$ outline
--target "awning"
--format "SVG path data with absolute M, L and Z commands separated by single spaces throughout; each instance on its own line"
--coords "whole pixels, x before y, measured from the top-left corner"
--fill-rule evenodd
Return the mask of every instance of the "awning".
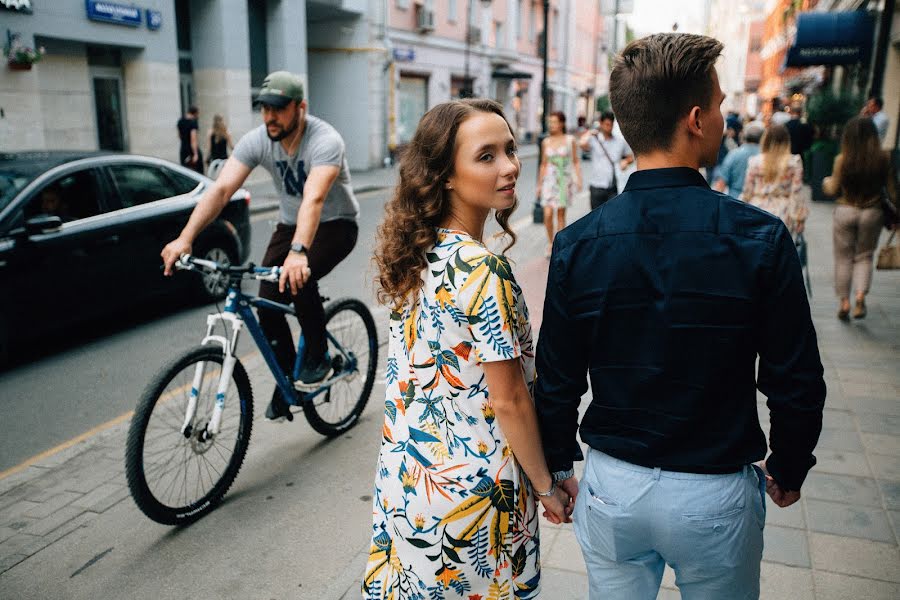
M 515 71 L 507 67 L 497 67 L 492 73 L 492 78 L 497 79 L 530 79 L 533 77 L 530 73 L 519 71 Z
M 862 10 L 850 12 L 806 12 L 798 14 L 795 41 L 786 54 L 785 66 L 836 65 L 864 63 L 869 60 L 873 43 L 874 25 L 874 18 Z

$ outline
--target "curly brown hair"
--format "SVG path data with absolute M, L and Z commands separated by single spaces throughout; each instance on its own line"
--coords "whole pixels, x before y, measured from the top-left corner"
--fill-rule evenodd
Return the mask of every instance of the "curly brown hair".
M 378 302 L 400 308 L 422 285 L 421 273 L 427 266 L 426 252 L 437 242 L 437 227 L 447 218 L 450 208 L 450 197 L 445 185 L 453 172 L 457 132 L 462 123 L 477 112 L 498 114 L 509 124 L 499 103 L 486 99 L 465 99 L 438 104 L 423 116 L 410 143 L 403 151 L 400 162 L 400 180 L 392 198 L 385 206 L 385 217 L 377 232 L 374 259 L 377 270 L 376 281 Z M 516 236 L 507 223 L 516 207 L 515 203 L 510 207 L 495 212 L 495 219 L 510 240 L 503 250 L 507 250 L 516 242 Z

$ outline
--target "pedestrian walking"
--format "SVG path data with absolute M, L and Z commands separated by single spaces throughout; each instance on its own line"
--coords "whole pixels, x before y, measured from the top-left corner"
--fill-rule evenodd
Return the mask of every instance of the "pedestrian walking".
M 881 149 L 877 128 L 872 119 L 865 117 L 856 117 L 848 121 L 843 130 L 840 154 L 835 158 L 832 175 L 823 180 L 823 190 L 827 195 L 838 196 L 833 218 L 833 238 L 835 291 L 839 300 L 838 319 L 849 319 L 851 289 L 855 291 L 855 304 L 852 315 L 856 319 L 864 318 L 867 313 L 865 298 L 870 289 L 873 269 L 873 256 L 884 221 L 885 199 L 897 207 L 897 188 L 889 154 Z
M 717 191 L 724 192 L 735 198 L 740 198 L 742 193 L 748 165 L 750 158 L 760 153 L 759 143 L 764 131 L 762 124 L 758 122 L 751 122 L 742 130 L 743 143 L 737 148 L 728 153 L 721 166 L 716 172 L 716 178 L 713 186 Z
M 219 213 L 255 167 L 261 166 L 269 172 L 280 198 L 279 221 L 271 236 L 261 263 L 263 267 L 282 266 L 280 282 L 260 282 L 259 296 L 270 301 L 293 305 L 305 339 L 305 357 L 297 380 L 309 386 L 326 379 L 332 371 L 327 349 L 325 312 L 317 283 L 349 255 L 357 241 L 359 205 L 353 193 L 343 138 L 330 124 L 309 114 L 302 81 L 297 75 L 279 70 L 266 76 L 254 103 L 260 107 L 263 123 L 241 138 L 216 180 L 204 193 L 179 237 L 165 246 L 161 252 L 167 276 L 171 274 L 174 263 L 184 254 L 190 254 L 195 238 Z M 292 373 L 296 358 L 296 347 L 285 314 L 275 310 L 258 310 L 260 326 L 271 344 L 278 364 L 285 373 Z M 293 415 L 276 386 L 265 416 L 271 420 L 293 420 Z
M 177 127 L 180 141 L 179 158 L 181 164 L 202 174 L 203 172 L 203 162 L 202 153 L 199 147 L 198 133 L 199 127 L 198 121 L 199 115 L 199 111 L 198 107 L 191 105 L 185 114 L 177 123 Z
M 861 116 L 863 116 L 871 118 L 878 132 L 879 141 L 883 143 L 887 135 L 890 121 L 883 109 L 883 98 L 876 96 L 871 96 L 867 101 L 861 112 Z
M 780 217 L 793 236 L 803 232 L 809 211 L 809 199 L 803 186 L 803 169 L 801 157 L 790 153 L 791 143 L 788 131 L 784 125 L 770 125 L 762 136 L 760 153 L 749 159 L 744 185 L 740 198 L 746 202 Z
M 379 229 L 375 259 L 380 300 L 391 308 L 385 415 L 374 490 L 372 544 L 361 590 L 365 599 L 404 598 L 536 598 L 539 592 L 540 564 L 537 498 L 553 523 L 567 521 L 568 495 L 554 486 L 543 455 L 531 393 L 534 371 L 531 330 L 526 305 L 506 258 L 487 249 L 483 242 L 485 222 L 492 212 L 511 245 L 516 239 L 507 222 L 516 205 L 515 186 L 520 170 L 513 134 L 498 103 L 480 98 L 441 103 L 425 114 L 401 159 L 399 183 Z
M 575 531 L 587 565 L 591 600 L 655 600 L 666 563 L 675 571 L 675 582 L 684 598 L 758 598 L 766 493 L 781 507 L 795 503 L 808 470 L 816 463 L 812 452 L 820 432 L 825 391 L 823 372 L 797 254 L 787 228 L 773 216 L 709 189 L 698 168 L 715 163 L 724 126 L 720 105 L 724 98 L 714 66 L 724 45 L 706 36 L 666 33 L 632 41 L 616 59 L 610 80 L 611 101 L 623 134 L 636 155 L 638 168 L 621 194 L 562 231 L 554 242 L 537 353 L 536 405 L 548 464 L 560 486 L 575 498 Z M 771 411 L 771 453 L 760 468 L 753 463 L 766 457 L 766 441 L 757 416 L 757 381 Z M 573 461 L 582 458 L 577 438 L 580 399 L 589 387 L 593 395 L 580 424 L 580 438 L 589 448 L 581 484 L 573 476 Z
M 801 156 L 811 148 L 814 138 L 814 131 L 812 126 L 802 120 L 803 114 L 802 104 L 793 104 L 791 111 L 791 118 L 784 125 L 789 132 L 790 142 L 790 153 Z
M 210 163 L 214 160 L 224 160 L 228 158 L 229 154 L 229 150 L 234 148 L 231 135 L 224 121 L 224 118 L 219 114 L 215 114 L 212 122 L 212 126 L 208 132 L 207 136 L 209 152 L 208 153 L 208 162 Z
M 548 118 L 549 136 L 541 142 L 541 163 L 539 167 L 539 176 L 541 183 L 541 203 L 544 213 L 544 221 L 548 241 L 544 255 L 549 256 L 553 240 L 557 232 L 566 227 L 566 210 L 577 191 L 581 189 L 582 181 L 580 159 L 574 137 L 565 133 L 566 118 L 563 112 L 552 112 Z
M 633 154 L 625 141 L 613 133 L 615 121 L 614 113 L 609 111 L 602 113 L 599 128 L 590 130 L 581 135 L 578 143 L 583 150 L 590 152 L 591 170 L 589 185 L 591 210 L 595 209 L 618 194 L 618 183 L 617 170 L 624 171 L 634 160 Z

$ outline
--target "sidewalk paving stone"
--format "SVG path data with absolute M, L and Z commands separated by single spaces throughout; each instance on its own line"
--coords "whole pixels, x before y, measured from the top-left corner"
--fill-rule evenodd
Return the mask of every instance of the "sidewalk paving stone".
M 886 542 L 896 542 L 884 509 L 879 508 L 867 507 L 810 499 L 806 501 L 806 511 L 809 518 L 809 528 L 814 531 Z
M 900 510 L 900 482 L 890 481 L 880 481 L 879 485 L 884 498 L 884 505 L 889 509 L 896 509 Z
M 857 452 L 864 452 L 863 444 L 858 433 L 855 431 L 827 428 L 823 428 L 816 448 Z
M 863 443 L 868 451 L 875 453 L 896 456 L 900 456 L 900 437 L 883 434 L 862 433 L 862 437 Z
M 810 551 L 815 569 L 859 576 L 884 581 L 900 582 L 900 571 L 897 567 L 900 562 L 897 545 L 861 539 L 821 533 L 810 533 Z
M 870 457 L 871 464 L 876 476 L 881 479 L 886 479 L 896 481 L 900 481 L 900 457 L 877 454 L 872 453 Z
M 822 571 L 817 571 L 814 575 L 816 594 L 816 600 L 895 600 L 900 597 L 900 584 L 878 581 Z
M 861 453 L 823 449 L 817 448 L 814 453 L 817 458 L 817 463 L 813 469 L 816 472 L 863 476 L 868 477 L 872 475 L 868 465 L 865 454 Z
M 764 541 L 763 560 L 799 567 L 810 567 L 810 557 L 806 530 L 767 525 L 764 530 Z
M 770 525 L 800 529 L 806 529 L 806 521 L 804 513 L 803 502 L 799 502 L 787 508 L 779 508 L 767 495 L 766 500 L 766 527 Z
M 760 600 L 815 600 L 817 597 L 813 589 L 813 579 L 812 572 L 808 569 L 795 567 L 765 561 L 761 564 L 760 581 Z
M 83 508 L 72 506 L 66 506 L 42 518 L 35 520 L 22 530 L 23 533 L 39 536 L 46 536 L 55 530 L 71 522 L 85 512 Z
M 817 472 L 813 470 L 806 479 L 802 491 L 803 497 L 808 500 L 813 498 L 835 502 L 842 502 L 854 505 L 877 507 L 882 506 L 881 495 L 874 479 Z M 766 515 L 772 515 L 774 510 Z

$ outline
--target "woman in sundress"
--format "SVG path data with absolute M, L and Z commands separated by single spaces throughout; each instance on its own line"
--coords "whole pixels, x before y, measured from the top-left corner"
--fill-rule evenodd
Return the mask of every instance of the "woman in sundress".
M 557 232 L 566 226 L 566 210 L 575 194 L 581 187 L 581 171 L 579 155 L 574 137 L 565 133 L 566 118 L 563 112 L 552 112 L 548 118 L 549 136 L 542 141 L 540 172 L 541 189 L 540 194 L 544 215 L 544 220 L 548 241 L 544 255 L 549 258 L 553 240 Z M 554 223 L 554 213 L 557 218 Z
M 762 137 L 760 153 L 749 160 L 741 199 L 777 216 L 782 219 L 792 236 L 802 233 L 809 210 L 808 199 L 803 192 L 803 168 L 800 156 L 791 154 L 790 149 L 790 136 L 787 128 L 782 125 L 770 125 Z
M 533 345 L 525 302 L 506 258 L 489 250 L 482 241 L 486 220 L 492 212 L 503 231 L 515 241 L 507 222 L 516 204 L 515 185 L 520 169 L 514 139 L 499 104 L 489 100 L 469 99 L 437 105 L 424 116 L 401 160 L 399 185 L 380 225 L 375 260 L 381 301 L 392 308 L 386 382 L 385 415 L 374 490 L 372 544 L 361 590 L 365 599 L 421 600 L 491 598 L 536 599 L 541 581 L 537 498 L 553 523 L 567 521 L 572 508 L 568 494 L 555 486 L 545 462 L 530 388 L 534 378 Z

